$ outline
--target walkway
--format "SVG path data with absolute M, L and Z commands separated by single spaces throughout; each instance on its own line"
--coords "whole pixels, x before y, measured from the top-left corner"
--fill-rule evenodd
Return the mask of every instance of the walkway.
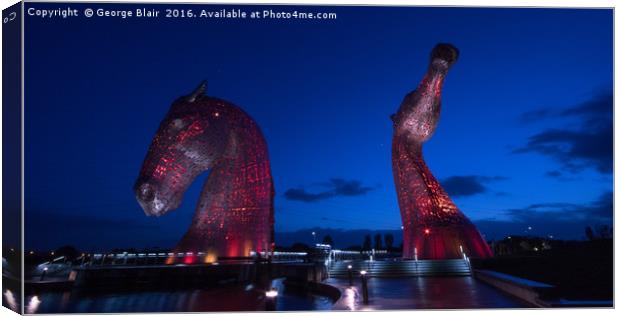
M 526 308 L 524 304 L 471 277 L 430 277 L 408 278 L 372 278 L 368 279 L 369 304 L 365 306 L 362 302 L 361 280 L 357 277 L 354 281 L 354 286 L 349 287 L 348 279 L 327 279 L 325 283 L 340 288 L 343 294 L 340 300 L 334 305 L 333 310 L 380 310 L 415 309 L 464 309 L 487 308 Z

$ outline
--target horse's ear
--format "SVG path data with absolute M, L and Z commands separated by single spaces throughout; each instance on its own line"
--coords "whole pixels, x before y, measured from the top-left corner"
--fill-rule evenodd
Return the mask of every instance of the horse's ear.
M 188 96 L 187 97 L 187 101 L 191 103 L 195 101 L 197 98 L 205 93 L 207 88 L 207 81 L 205 80 L 201 82 L 201 84 Z

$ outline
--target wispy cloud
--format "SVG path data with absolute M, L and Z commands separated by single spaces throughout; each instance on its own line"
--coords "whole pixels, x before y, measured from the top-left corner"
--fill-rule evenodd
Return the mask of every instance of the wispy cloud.
M 610 224 L 613 216 L 613 192 L 605 192 L 596 199 L 588 203 L 579 204 L 575 203 L 535 203 L 522 208 L 507 209 L 498 213 L 506 218 L 502 219 L 491 218 L 475 221 L 478 228 L 492 238 L 502 238 L 508 234 L 517 234 L 530 233 L 534 235 L 543 235 L 552 234 L 562 238 L 582 238 L 585 226 L 603 223 Z M 532 228 L 531 232 L 528 227 Z
M 373 190 L 374 188 L 368 186 L 364 186 L 360 180 L 348 180 L 340 178 L 333 178 L 328 181 L 320 184 L 324 189 L 317 192 L 308 192 L 305 188 L 301 187 L 288 189 L 284 194 L 286 199 L 291 200 L 305 202 L 309 203 L 327 199 L 339 196 L 359 196 L 364 195 Z
M 564 118 L 577 118 L 580 122 L 580 126 L 574 129 L 564 128 L 549 128 L 531 136 L 525 145 L 515 149 L 513 153 L 536 153 L 550 157 L 561 164 L 561 170 L 576 173 L 588 168 L 593 168 L 601 173 L 608 174 L 612 173 L 613 167 L 613 94 L 609 92 L 597 95 L 587 101 L 564 110 L 552 109 L 545 109 L 537 111 L 524 113 L 519 120 L 529 123 L 545 119 Z M 549 176 L 559 175 L 557 170 Z
M 507 178 L 500 176 L 495 176 L 491 177 L 487 176 L 467 175 L 469 176 L 451 176 L 440 181 L 442 185 L 448 194 L 455 197 L 464 196 L 470 196 L 485 193 L 489 191 L 486 185 L 491 182 L 504 180 Z

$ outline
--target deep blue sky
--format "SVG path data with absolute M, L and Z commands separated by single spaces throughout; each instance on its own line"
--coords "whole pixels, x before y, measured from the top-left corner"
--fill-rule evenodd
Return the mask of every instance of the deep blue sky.
M 132 187 L 154 133 L 173 100 L 191 91 L 201 79 L 209 79 L 208 94 L 229 100 L 243 108 L 259 123 L 268 142 L 276 190 L 276 232 L 316 227 L 351 229 L 397 229 L 401 226 L 391 167 L 391 114 L 395 112 L 405 94 L 415 87 L 426 69 L 430 50 L 438 42 L 451 42 L 461 50 L 460 58 L 449 74 L 444 89 L 442 115 L 436 134 L 424 147 L 425 160 L 465 214 L 477 223 L 488 239 L 522 232 L 530 225 L 534 234 L 581 239 L 584 226 L 604 222 L 611 216 L 612 166 L 612 10 L 334 7 L 296 7 L 300 10 L 339 13 L 336 21 L 262 20 L 107 19 L 103 18 L 45 19 L 26 16 L 26 248 L 49 248 L 68 243 L 91 249 L 120 246 L 172 246 L 187 228 L 205 175 L 190 188 L 180 209 L 159 218 L 145 217 L 133 196 Z M 60 6 L 26 3 L 26 7 L 55 8 Z

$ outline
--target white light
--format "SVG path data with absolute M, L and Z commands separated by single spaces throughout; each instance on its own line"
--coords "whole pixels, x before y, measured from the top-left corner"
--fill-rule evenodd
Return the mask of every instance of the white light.
M 26 313 L 31 314 L 32 314 L 36 313 L 41 302 L 38 297 L 38 296 L 34 295 L 30 300 L 26 308 Z
M 278 291 L 274 289 L 273 289 L 271 290 L 270 290 L 265 293 L 266 297 L 270 298 L 274 298 L 278 296 Z
M 17 302 L 13 293 L 13 292 L 8 289 L 4 292 L 4 296 L 5 298 L 7 303 L 11 309 L 15 311 L 17 308 Z
M 532 227 L 530 226 L 528 226 L 528 230 L 532 230 Z
M 352 269 L 352 265 L 348 265 L 347 269 L 348 267 L 348 269 Z
M 351 288 L 347 288 L 345 291 L 345 297 L 344 295 L 345 301 L 344 301 L 349 310 L 354 311 L 356 310 L 356 301 L 355 297 L 356 295 L 356 291 Z
M 366 275 L 367 273 L 367 271 L 365 270 L 361 270 L 360 273 L 362 275 Z
M 46 267 L 42 269 L 45 271 L 48 271 L 48 267 Z

